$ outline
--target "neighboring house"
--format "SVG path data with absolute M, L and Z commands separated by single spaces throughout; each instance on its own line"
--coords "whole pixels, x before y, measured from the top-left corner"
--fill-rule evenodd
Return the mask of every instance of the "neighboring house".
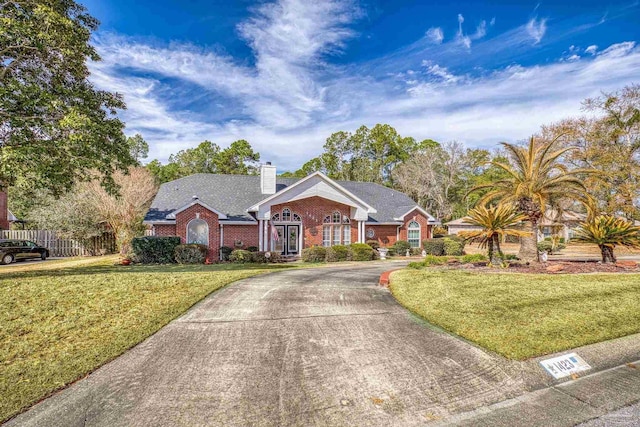
M 9 229 L 9 213 L 7 203 L 8 203 L 7 198 L 7 193 L 0 190 L 0 230 Z
M 260 176 L 197 174 L 162 184 L 145 218 L 145 224 L 151 225 L 155 236 L 179 236 L 184 243 L 201 243 L 209 246 L 209 256 L 217 259 L 220 255 L 219 247 L 244 248 L 253 246 L 263 251 L 277 251 L 286 256 L 298 256 L 303 248 L 315 246 L 328 246 L 376 240 L 383 246 L 390 246 L 398 240 L 408 240 L 413 247 L 421 247 L 424 239 L 431 237 L 431 227 L 439 222 L 405 194 L 374 183 L 335 181 L 318 172 L 301 179 L 276 177 L 276 167 L 268 163 L 260 167 Z
M 572 238 L 575 230 L 579 223 L 585 220 L 586 216 L 583 214 L 571 211 L 564 211 L 559 215 L 556 210 L 548 210 L 538 225 L 539 232 L 538 235 L 539 240 L 556 235 L 561 237 L 568 241 Z M 448 227 L 449 234 L 458 234 L 463 231 L 472 231 L 481 230 L 481 227 L 465 223 L 465 218 L 461 218 L 443 224 Z
M 539 237 L 544 238 L 556 235 L 563 238 L 567 241 L 571 239 L 578 225 L 586 219 L 586 215 L 581 213 L 565 210 L 559 215 L 557 211 L 548 209 L 539 224 Z
M 455 235 L 459 234 L 460 232 L 467 231 L 478 231 L 483 229 L 481 227 L 464 222 L 467 217 L 463 217 L 443 224 L 447 226 L 448 234 Z

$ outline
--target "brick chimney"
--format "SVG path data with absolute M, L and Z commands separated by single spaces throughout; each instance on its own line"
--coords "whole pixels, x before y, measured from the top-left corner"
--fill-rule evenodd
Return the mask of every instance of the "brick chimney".
M 1 190 L 0 191 L 0 230 L 5 229 L 9 229 L 8 214 L 7 193 Z
M 266 164 L 261 165 L 260 170 L 260 176 L 261 190 L 262 194 L 267 195 L 271 195 L 276 193 L 276 167 L 271 165 L 271 162 L 266 162 Z

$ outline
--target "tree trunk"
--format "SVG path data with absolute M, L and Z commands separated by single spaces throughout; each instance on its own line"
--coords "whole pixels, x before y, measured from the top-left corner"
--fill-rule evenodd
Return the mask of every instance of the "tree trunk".
M 496 251 L 496 235 L 492 235 L 488 240 L 488 255 L 490 264 L 494 266 L 499 265 L 500 265 L 502 260 L 499 256 L 499 246 L 497 247 L 498 249 L 497 253 Z
M 532 219 L 528 224 L 529 231 L 531 232 L 531 236 L 526 236 L 521 238 L 521 244 L 518 256 L 522 261 L 536 263 L 540 262 L 538 250 L 537 245 L 537 234 L 538 236 L 537 221 Z
M 497 252 L 499 257 L 502 259 L 504 258 L 504 255 L 501 249 L 500 244 L 500 238 L 497 234 L 493 236 L 496 249 L 496 253 Z
M 616 262 L 616 258 L 614 254 L 613 248 L 603 245 L 599 245 L 601 252 L 602 258 L 602 262 L 605 263 L 614 263 Z

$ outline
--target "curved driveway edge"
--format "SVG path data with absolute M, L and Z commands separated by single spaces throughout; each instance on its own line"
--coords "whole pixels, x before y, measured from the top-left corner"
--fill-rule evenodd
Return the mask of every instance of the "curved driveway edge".
M 535 362 L 513 362 L 487 352 L 432 327 L 403 309 L 385 288 L 378 286 L 380 273 L 393 267 L 393 262 L 283 271 L 242 280 L 212 294 L 138 346 L 69 387 L 8 422 L 8 426 L 188 426 L 211 425 L 229 426 L 386 425 L 422 425 L 521 395 L 532 387 L 548 381 Z

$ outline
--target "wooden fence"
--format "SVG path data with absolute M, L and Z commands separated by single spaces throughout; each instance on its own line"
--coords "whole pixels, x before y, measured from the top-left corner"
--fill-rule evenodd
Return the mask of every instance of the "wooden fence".
M 98 255 L 116 252 L 115 238 L 112 234 L 106 233 L 102 236 L 91 239 L 91 242 L 85 245 L 76 240 L 59 238 L 54 231 L 46 230 L 0 230 L 0 238 L 5 239 L 28 240 L 36 243 L 47 248 L 50 252 L 50 256 L 55 257 L 66 257 L 77 256 Z

